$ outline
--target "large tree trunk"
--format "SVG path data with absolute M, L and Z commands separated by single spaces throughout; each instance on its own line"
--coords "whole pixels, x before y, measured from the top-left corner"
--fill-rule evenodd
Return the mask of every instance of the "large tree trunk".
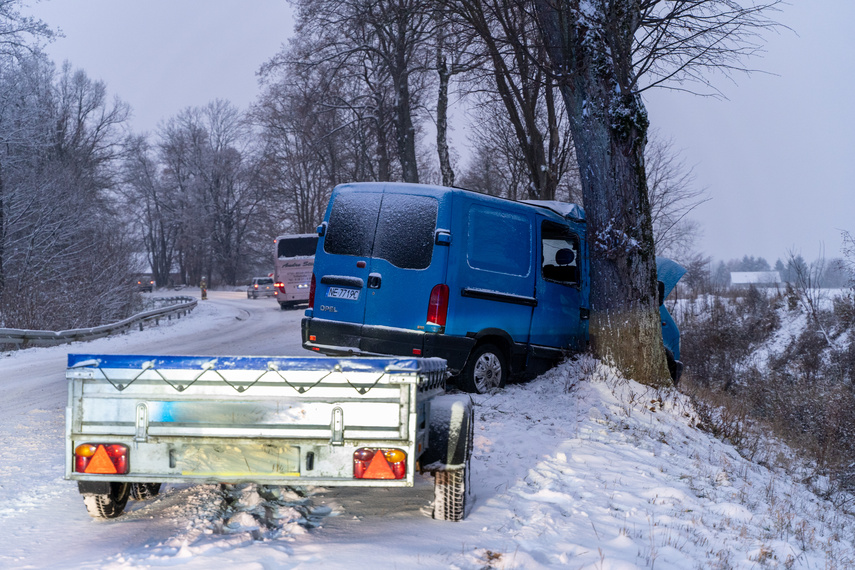
M 535 0 L 538 20 L 568 114 L 576 148 L 588 225 L 591 260 L 591 310 L 590 333 L 595 354 L 616 366 L 628 377 L 648 385 L 659 386 L 670 385 L 662 341 L 658 310 L 654 242 L 643 155 L 648 125 L 646 112 L 632 82 L 630 47 L 637 25 L 637 3 L 630 0 L 592 0 L 582 12 L 577 1 Z

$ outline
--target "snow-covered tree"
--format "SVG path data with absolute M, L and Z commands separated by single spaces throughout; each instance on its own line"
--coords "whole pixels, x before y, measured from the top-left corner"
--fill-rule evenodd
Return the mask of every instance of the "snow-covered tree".
M 125 316 L 131 302 L 132 247 L 116 202 L 116 166 L 128 110 L 123 102 L 107 100 L 106 86 L 67 64 L 58 72 L 44 56 L 35 51 L 0 58 L 0 245 L 0 312 L 6 326 L 51 329 L 98 325 Z
M 669 385 L 656 300 L 656 271 L 654 238 L 644 157 L 649 121 L 641 96 L 642 89 L 655 85 L 691 80 L 713 87 L 707 73 L 711 68 L 728 72 L 739 68 L 743 57 L 757 50 L 757 32 L 770 25 L 763 15 L 777 0 L 758 5 L 729 0 L 534 0 L 534 9 L 551 63 L 551 71 L 560 89 L 570 121 L 579 165 L 591 245 L 591 340 L 596 353 L 614 362 L 625 374 L 649 385 Z

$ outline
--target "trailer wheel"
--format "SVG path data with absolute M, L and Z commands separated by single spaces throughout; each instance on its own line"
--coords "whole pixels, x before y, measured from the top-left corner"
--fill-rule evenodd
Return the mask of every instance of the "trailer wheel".
M 450 448 L 446 449 L 445 461 L 452 462 L 463 461 L 451 468 L 447 463 L 445 468 L 433 472 L 434 482 L 433 518 L 440 520 L 456 522 L 464 519 L 470 508 L 473 500 L 470 481 L 471 473 L 471 454 L 473 446 L 474 432 L 474 410 L 470 404 L 464 407 L 464 413 L 459 423 L 452 421 L 465 435 L 465 439 L 459 440 Z M 448 445 L 449 441 L 442 441 L 440 437 L 431 439 L 431 445 L 440 444 Z M 447 430 L 443 435 L 448 436 Z M 432 434 L 438 433 L 432 430 Z M 432 428 L 437 427 L 432 424 Z
M 106 494 L 84 494 L 83 496 L 85 505 L 90 516 L 94 518 L 114 518 L 119 516 L 123 511 L 129 499 L 131 484 L 127 483 L 110 482 L 110 492 Z
M 481 394 L 488 392 L 491 388 L 503 388 L 506 382 L 508 373 L 506 360 L 503 352 L 493 344 L 484 344 L 475 348 L 468 359 L 461 374 L 461 387 L 464 391 Z
M 161 487 L 161 483 L 131 483 L 130 498 L 134 500 L 147 500 L 157 496 Z

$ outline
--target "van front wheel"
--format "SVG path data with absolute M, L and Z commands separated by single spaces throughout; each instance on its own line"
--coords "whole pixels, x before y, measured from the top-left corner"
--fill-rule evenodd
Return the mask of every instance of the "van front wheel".
M 461 375 L 461 387 L 464 391 L 482 394 L 487 392 L 494 388 L 501 388 L 505 385 L 508 373 L 507 363 L 503 352 L 493 344 L 485 344 L 477 347 L 470 356 Z

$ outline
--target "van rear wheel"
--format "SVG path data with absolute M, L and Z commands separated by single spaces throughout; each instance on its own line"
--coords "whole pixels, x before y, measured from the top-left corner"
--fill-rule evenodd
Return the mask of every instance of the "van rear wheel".
M 490 344 L 484 344 L 475 348 L 468 360 L 461 375 L 461 387 L 464 391 L 482 394 L 487 392 L 494 388 L 501 388 L 505 385 L 508 374 L 507 362 L 504 354 L 497 346 Z

